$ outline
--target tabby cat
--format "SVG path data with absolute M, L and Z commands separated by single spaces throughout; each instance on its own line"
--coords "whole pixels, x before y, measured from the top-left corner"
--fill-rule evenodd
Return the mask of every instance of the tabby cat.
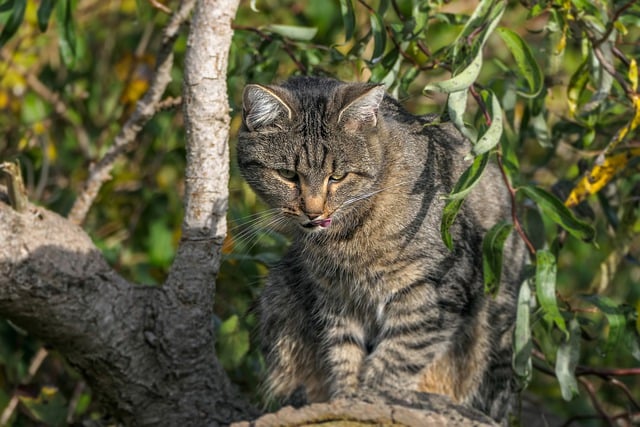
M 511 216 L 509 198 L 497 167 L 491 165 L 476 188 L 469 194 L 451 230 L 455 247 L 451 252 L 442 242 L 439 231 L 445 197 L 470 162 L 464 160 L 471 147 L 450 123 L 438 123 L 435 116 L 420 117 L 409 114 L 379 85 L 341 82 L 325 78 L 297 77 L 279 86 L 247 85 L 243 95 L 243 124 L 238 141 L 238 162 L 244 177 L 260 197 L 279 212 L 292 236 L 292 245 L 280 263 L 271 269 L 259 303 L 261 320 L 260 333 L 268 370 L 267 387 L 272 396 L 286 399 L 302 390 L 311 402 L 343 397 L 358 397 L 360 392 L 399 399 L 417 392 L 440 393 L 463 405 L 476 408 L 498 420 L 506 415 L 513 392 L 511 364 L 515 301 L 525 251 L 514 235 L 507 241 L 500 293 L 494 298 L 484 294 L 481 251 L 483 235 L 492 225 Z

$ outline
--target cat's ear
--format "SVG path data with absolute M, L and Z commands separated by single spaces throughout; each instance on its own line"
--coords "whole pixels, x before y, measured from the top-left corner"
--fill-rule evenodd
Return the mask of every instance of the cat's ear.
M 243 94 L 243 117 L 246 127 L 251 131 L 257 130 L 262 127 L 272 125 L 281 119 L 291 120 L 292 116 L 292 110 L 284 100 L 284 94 L 277 94 L 280 88 L 274 87 L 268 87 L 256 84 L 250 84 L 245 87 Z
M 384 97 L 385 89 L 383 85 L 355 85 L 348 88 L 344 96 L 343 107 L 340 111 L 338 118 L 338 123 L 342 124 L 347 131 L 354 131 L 368 127 L 375 127 L 377 124 L 377 113 L 380 105 Z

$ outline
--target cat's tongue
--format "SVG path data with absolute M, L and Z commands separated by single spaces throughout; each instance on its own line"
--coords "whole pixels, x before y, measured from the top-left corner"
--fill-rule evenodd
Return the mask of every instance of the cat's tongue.
M 311 222 L 314 225 L 319 226 L 323 228 L 328 228 L 331 223 L 331 218 L 327 218 L 325 219 L 321 219 L 315 220 Z

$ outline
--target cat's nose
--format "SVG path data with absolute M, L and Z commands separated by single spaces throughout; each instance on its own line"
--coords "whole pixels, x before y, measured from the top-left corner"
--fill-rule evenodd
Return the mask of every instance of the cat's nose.
M 306 213 L 306 216 L 310 219 L 308 220 L 312 221 L 318 218 L 323 214 L 321 213 Z

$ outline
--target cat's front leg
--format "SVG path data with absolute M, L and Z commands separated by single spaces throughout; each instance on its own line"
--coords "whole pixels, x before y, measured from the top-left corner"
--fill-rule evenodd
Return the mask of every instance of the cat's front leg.
M 359 386 L 359 374 L 366 354 L 364 330 L 360 322 L 353 318 L 339 314 L 329 312 L 324 315 L 324 322 L 326 326 L 324 347 L 326 351 L 326 362 L 329 374 L 329 390 L 331 398 L 347 398 L 355 396 Z
M 404 395 L 408 396 L 414 393 L 427 391 L 440 392 L 425 385 L 425 372 L 445 358 L 460 322 L 460 316 L 455 313 L 459 309 L 444 306 L 434 285 L 425 280 L 411 285 L 393 295 L 384 302 L 384 306 L 380 308 L 378 316 L 379 330 L 371 352 L 365 359 L 359 378 L 363 388 L 400 398 Z M 442 372 L 442 382 L 452 382 L 451 376 L 456 374 L 449 372 Z

